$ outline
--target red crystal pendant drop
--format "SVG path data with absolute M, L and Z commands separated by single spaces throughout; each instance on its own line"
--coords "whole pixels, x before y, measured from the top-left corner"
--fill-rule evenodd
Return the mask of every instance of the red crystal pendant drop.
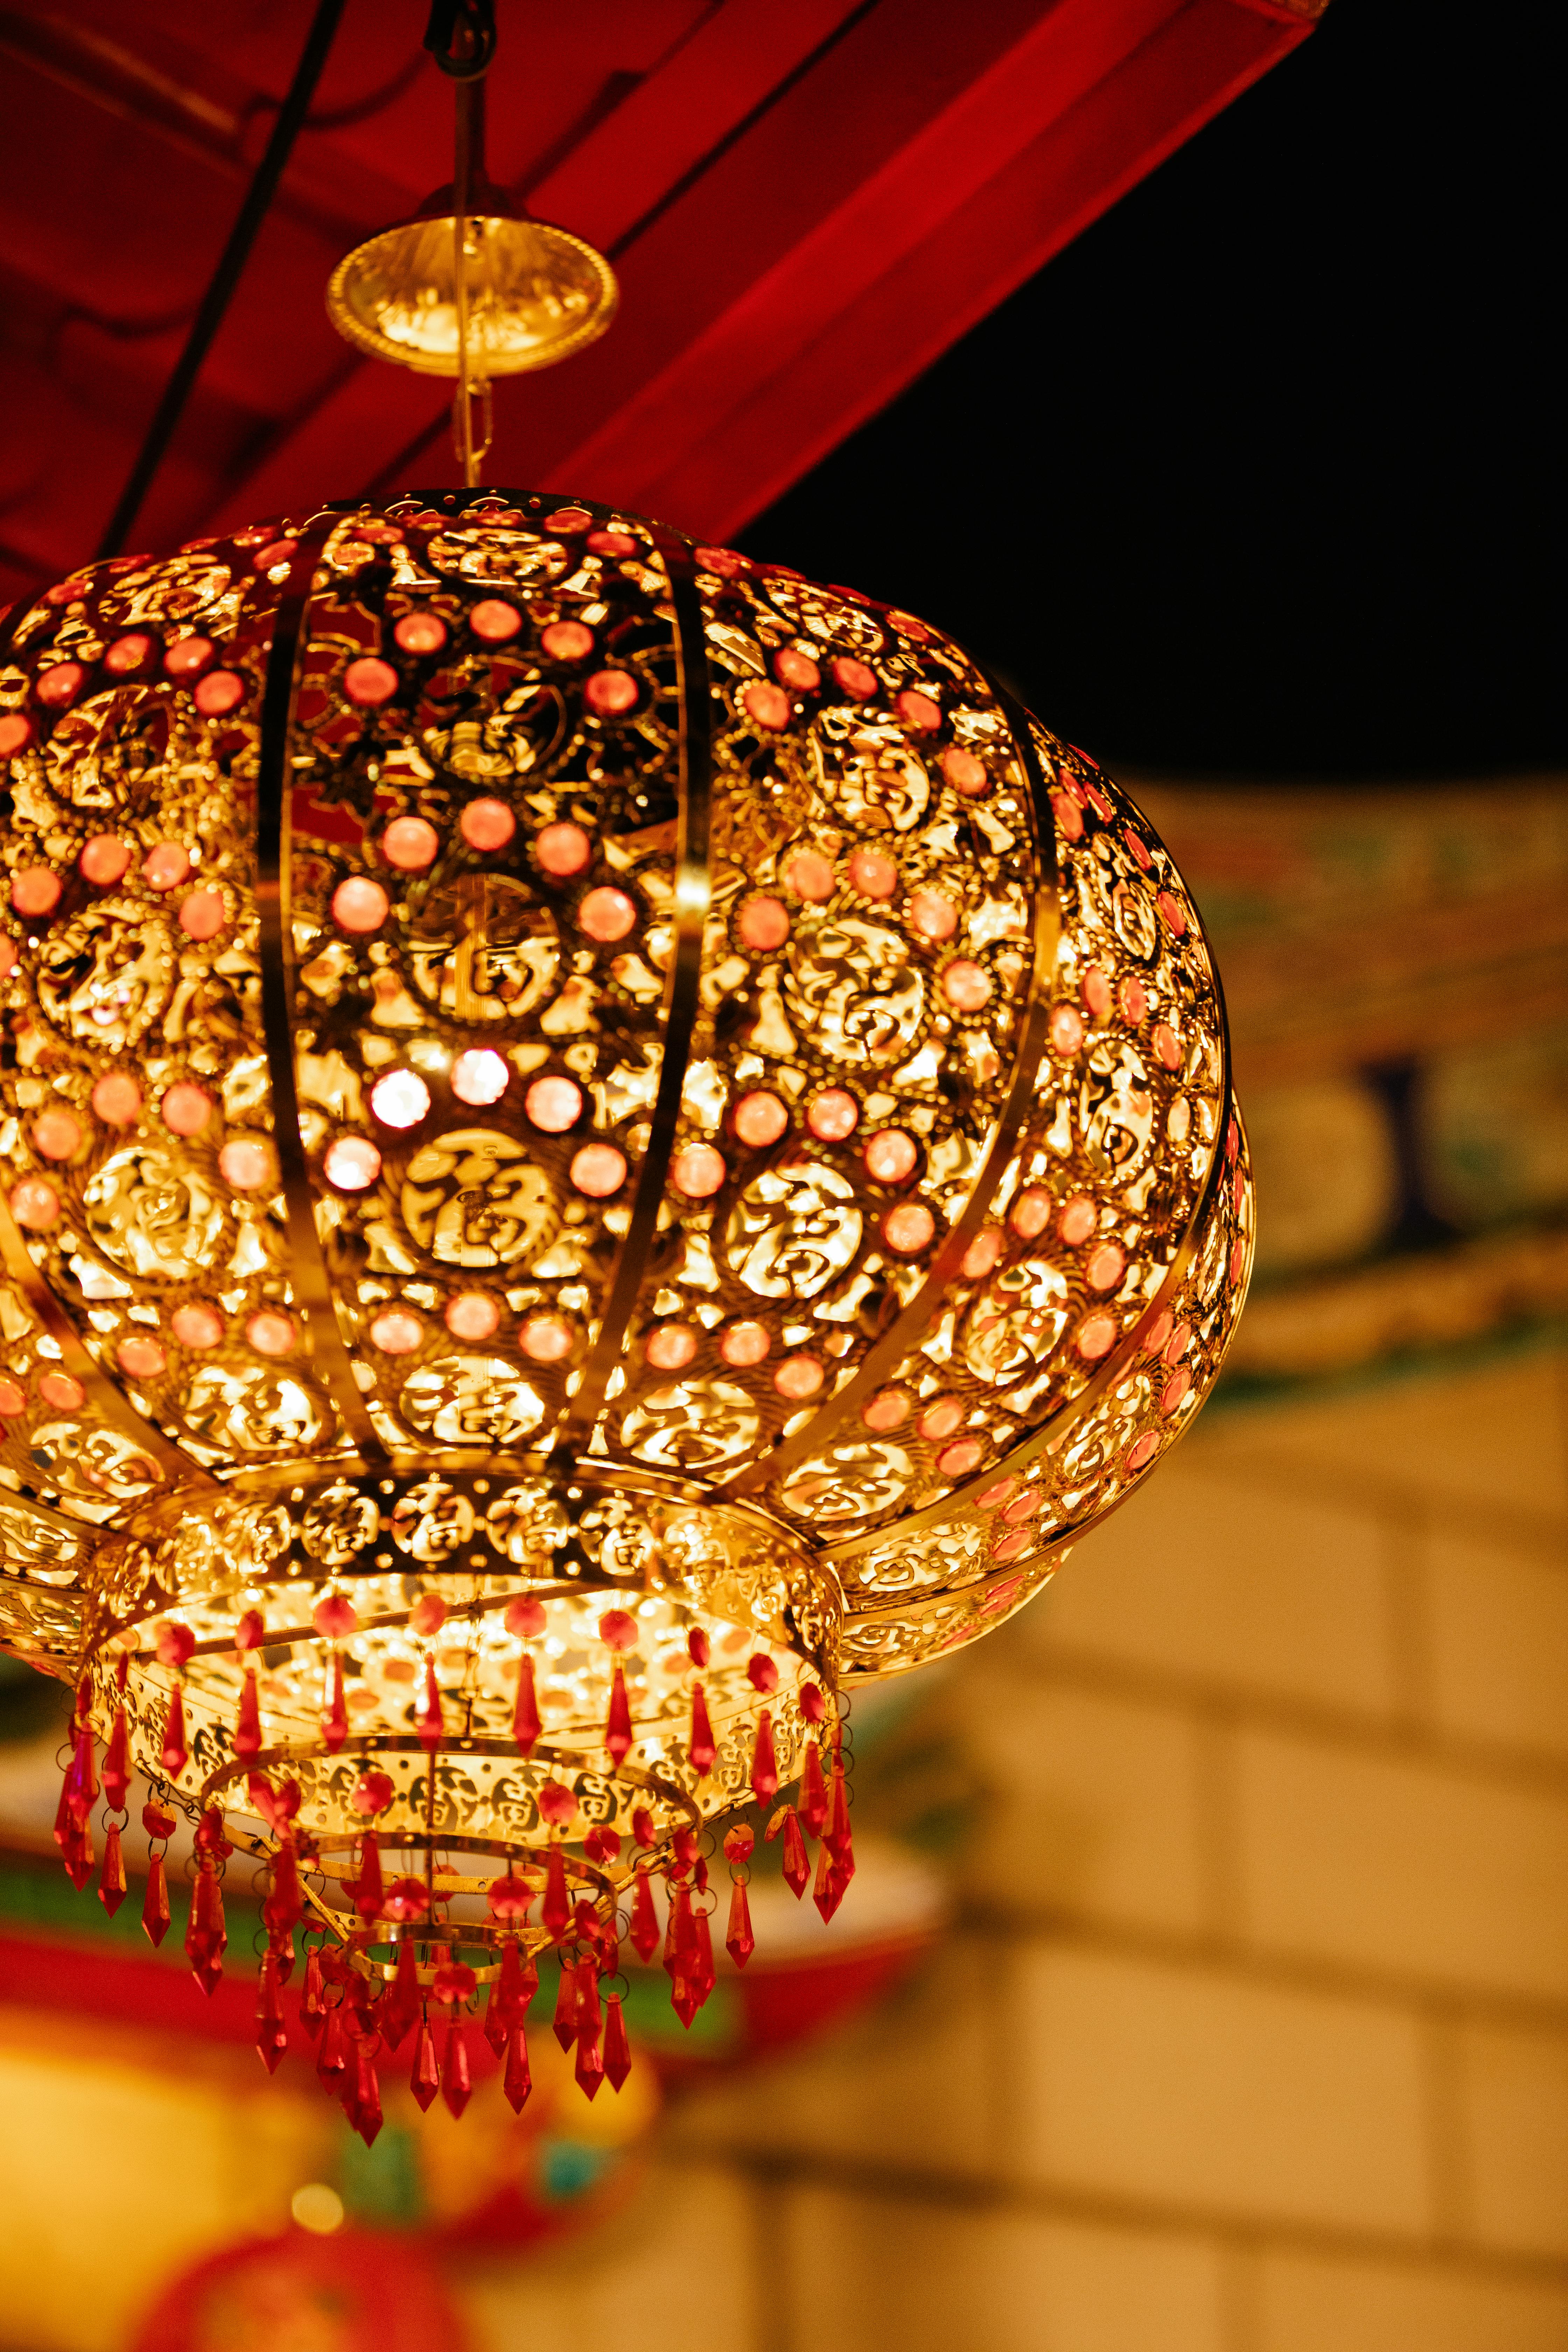
M 360 1876 L 353 1891 L 355 1907 L 361 1918 L 368 1922 L 375 1919 L 381 1913 L 385 1897 L 378 1842 L 374 1832 L 366 1831 L 362 1840 L 362 1861 Z
M 482 2029 L 485 2041 L 498 2059 L 501 2056 L 508 2043 L 511 2029 L 509 2020 L 509 2007 L 502 1995 L 500 1976 L 491 1982 Z
M 62 1850 L 62 1858 L 68 1877 L 78 1892 L 82 1890 L 91 1875 L 95 1861 L 95 1849 L 89 1830 L 84 1826 L 72 1828 Z
M 300 2000 L 300 2021 L 307 2035 L 313 2040 L 321 2033 L 326 2011 L 322 1972 L 319 1949 L 311 1948 L 308 1953 Z
M 503 2074 L 503 2092 L 515 2113 L 521 2114 L 532 2088 L 524 2030 L 520 2026 L 508 2037 Z
M 148 1878 L 141 1916 L 143 1931 L 154 1948 L 161 1946 L 172 1920 L 164 1862 L 161 1856 L 155 1855 L 150 1860 Z
M 329 2096 L 340 2096 L 350 2056 L 343 2006 L 340 2003 L 326 2009 L 316 2059 L 316 2071 L 323 2089 Z
M 486 2041 L 500 2058 L 513 2034 L 521 2030 L 531 2000 L 538 1984 L 537 1971 L 531 1966 L 524 1971 L 518 1942 L 514 1937 L 503 1946 L 497 1976 L 492 1981 L 484 2028 Z
M 345 1743 L 349 1729 L 345 1698 L 342 1657 L 333 1656 L 329 1702 L 321 1717 L 321 1727 L 323 1743 L 331 1753 L 337 1754 Z
M 602 2054 L 602 2072 L 615 2091 L 619 2093 L 631 2069 L 631 2051 L 619 1995 L 611 1994 L 606 1999 Z
M 417 1717 L 417 1733 L 421 1744 L 429 1754 L 439 1747 L 445 1733 L 444 1714 L 433 1661 L 426 1661 L 425 1703 Z M 465 2090 L 464 2104 L 468 2095 Z
M 545 1886 L 541 1913 L 542 1922 L 554 1940 L 558 1940 L 571 1921 L 572 1911 L 567 1894 L 563 1854 L 559 1843 L 552 1843 L 546 1856 Z
M 234 1753 L 237 1758 L 248 1759 L 259 1752 L 262 1743 L 258 1681 L 255 1667 L 246 1669 L 242 1685 L 233 1741 Z
M 468 2102 L 472 2088 L 468 2047 L 464 2028 L 454 2019 L 447 2030 L 441 2081 L 442 2096 L 455 2118 L 461 2116 Z
M 378 2013 L 378 2026 L 388 2051 L 395 2054 L 418 2016 L 420 2000 L 416 1962 L 413 1945 L 405 1939 L 400 1945 L 395 1976 L 383 1995 Z
M 633 1743 L 630 1712 L 623 1666 L 617 1662 L 614 1670 L 604 1744 L 614 1763 L 618 1766 L 628 1753 Z
M 118 1824 L 110 1822 L 106 1832 L 103 1860 L 98 1892 L 99 1899 L 110 1917 L 116 1913 L 127 1892 L 127 1880 L 121 1853 L 121 1832 Z
M 759 1715 L 750 1778 L 751 1785 L 759 1804 L 766 1804 L 776 1793 L 779 1782 L 771 1712 L 765 1709 Z
M 85 1827 L 99 1792 L 99 1786 L 94 1759 L 94 1742 L 90 1722 L 84 1719 L 77 1735 L 75 1748 L 67 1771 L 65 1789 L 65 1807 L 69 1819 L 79 1828 Z
M 258 1978 L 257 2020 L 258 2027 L 257 2049 L 269 2074 L 275 2073 L 287 2050 L 288 2039 L 283 2019 L 277 1968 L 269 1952 L 262 1958 Z
M 699 2009 L 704 2005 L 711 1993 L 716 1980 L 716 1970 L 711 1941 L 710 1916 L 707 1910 L 698 1906 L 693 1913 L 693 1956 L 688 1969 L 687 1981 Z
M 746 1885 L 743 1879 L 738 1878 L 733 1881 L 726 1936 L 726 1947 L 736 1968 L 743 1968 L 755 1949 L 755 1939 L 752 1926 Z
M 83 1882 L 76 1865 L 82 1832 L 70 1809 L 68 1788 L 62 1780 L 62 1790 L 53 1826 L 53 1837 L 60 1851 L 63 1867 L 79 1889 Z
M 292 1931 L 303 1915 L 303 1901 L 299 1881 L 296 1853 L 291 1837 L 285 1837 L 280 1843 L 273 1861 L 271 1889 L 263 1906 L 262 1916 L 285 1979 L 293 1966 Z
M 843 1727 L 841 1723 L 835 1726 L 831 1797 L 813 1892 L 813 1900 L 825 1921 L 832 1919 L 855 1873 L 855 1864 L 843 1751 Z
M 807 1747 L 802 1779 L 802 1792 L 798 1809 L 802 1823 L 807 1834 L 814 1840 L 820 1837 L 828 1817 L 828 1799 L 822 1769 L 820 1748 L 815 1739 Z
M 164 1772 L 172 1780 L 176 1780 L 184 1770 L 188 1759 L 183 1694 L 177 1683 L 171 1693 L 167 1709 L 161 1759 Z
M 602 2021 L 595 1963 L 584 1959 L 577 1968 L 577 2056 L 574 2070 L 576 2083 L 591 2102 L 604 2079 L 604 2062 L 599 2044 Z
M 563 1958 L 560 1969 L 557 1998 L 552 2021 L 552 2030 L 563 2051 L 570 2049 L 578 2031 L 579 1993 L 576 1975 L 573 1968 Z
M 685 1973 L 685 1964 L 692 1949 L 693 1940 L 690 1891 L 684 1879 L 675 1886 L 669 1906 L 661 1965 L 673 1979 Z
M 361 2026 L 357 2015 L 344 2000 L 342 2021 L 346 2063 L 333 2086 L 351 2130 L 358 2130 L 360 2084 L 359 2058 Z
M 184 1948 L 198 1983 L 210 1998 L 223 1973 L 223 1956 L 227 1942 L 220 1886 L 210 1853 L 200 1855 L 198 1869 L 193 1892 Z
M 846 1775 L 840 1760 L 835 1764 L 830 1817 L 824 1841 L 846 1887 L 853 1875 L 855 1868 Z
M 367 2148 L 373 2146 L 384 2121 L 378 2075 L 374 2062 L 374 2037 L 367 2034 L 357 2043 L 354 2108 L 353 2126 Z
M 521 1662 L 518 1692 L 512 1720 L 513 1738 L 522 1756 L 527 1758 L 540 1736 L 542 1727 L 535 1689 L 534 1663 L 531 1654 L 524 1653 Z
M 716 1757 L 716 1748 L 703 1687 L 700 1683 L 694 1683 L 691 1695 L 691 1721 L 688 1749 L 689 1759 L 693 1769 L 700 1776 L 710 1772 Z
M 413 2096 L 422 2111 L 427 2111 L 440 2089 L 440 2074 L 433 2032 L 427 2017 L 422 2017 L 410 2080 L 410 2087 Z
M 785 1883 L 797 1900 L 803 1897 L 811 1877 L 811 1868 L 797 1812 L 792 1808 L 787 1811 L 784 1824 L 782 1872 Z
M 526 1954 L 517 1939 L 510 1939 L 503 1951 L 499 1982 L 507 2003 L 510 2021 L 515 2027 L 521 2027 L 539 1984 L 538 1970 L 531 1954 Z
M 101 1779 L 106 1804 L 112 1810 L 123 1811 L 131 1776 L 128 1756 L 128 1732 L 125 1708 L 121 1705 L 116 1710 L 112 1727 L 101 1770 Z
M 661 1940 L 649 1873 L 643 1871 L 637 1874 L 633 1902 L 629 1936 L 635 1950 L 646 1965 Z

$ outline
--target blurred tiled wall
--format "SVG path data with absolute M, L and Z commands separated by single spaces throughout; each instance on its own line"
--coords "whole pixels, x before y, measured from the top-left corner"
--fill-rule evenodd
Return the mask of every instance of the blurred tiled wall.
M 962 1855 L 958 1927 L 911 1990 L 838 2037 L 678 2105 L 638 2200 L 607 2229 L 530 2265 L 468 2274 L 463 2290 L 480 2352 L 1560 2352 L 1568 2326 L 1568 1359 L 1541 1351 L 1464 1374 L 1384 1386 L 1342 1401 L 1212 1414 L 1133 1507 L 1079 1550 L 1048 1594 L 953 1670 L 934 1703 L 984 1809 Z

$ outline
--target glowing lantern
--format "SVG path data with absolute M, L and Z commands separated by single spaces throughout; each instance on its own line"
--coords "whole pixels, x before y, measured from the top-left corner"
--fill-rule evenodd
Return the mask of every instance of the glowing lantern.
M 261 2045 L 275 2064 L 299 1925 L 313 1931 L 304 1996 L 321 2071 L 374 2135 L 377 2052 L 412 2035 L 416 2094 L 468 2096 L 462 2017 L 479 1997 L 520 2100 L 535 1955 L 554 1947 L 584 2087 L 625 2069 L 625 2026 L 601 1984 L 623 1929 L 646 1958 L 659 1943 L 686 2017 L 713 1981 L 710 1823 L 751 1800 L 773 1809 L 787 1880 L 830 1914 L 853 1872 L 838 1693 L 949 1652 L 1004 1622 L 1189 1424 L 1218 1368 L 1248 1276 L 1251 1201 L 1217 983 L 1196 914 L 1164 849 L 1117 786 L 1010 702 L 960 648 L 915 619 L 616 512 L 490 490 L 326 512 L 83 572 L 17 612 L 0 667 L 0 750 L 8 759 L 0 939 L 7 1034 L 1 1134 L 0 1638 L 79 1687 L 58 1838 L 84 1884 L 100 1790 L 108 1808 L 104 1899 L 124 1886 L 117 1823 L 134 1771 L 153 1782 L 156 1836 L 182 1805 L 200 1822 L 188 1950 L 209 1987 L 223 1964 L 222 1863 L 237 1844 L 270 1866 Z M 725 1837 L 735 1890 L 719 1931 L 743 1963 L 750 1829 Z M 155 1867 L 149 1932 L 169 1916 Z

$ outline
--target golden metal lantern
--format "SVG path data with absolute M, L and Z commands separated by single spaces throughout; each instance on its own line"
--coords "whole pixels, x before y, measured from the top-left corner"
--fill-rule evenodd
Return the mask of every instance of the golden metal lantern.
M 121 1803 L 133 1770 L 201 1821 L 191 1958 L 209 1983 L 221 1958 L 221 1862 L 237 1843 L 272 1866 L 262 2042 L 275 2063 L 301 1907 L 315 1937 L 305 2014 L 351 1999 L 350 2112 L 373 2130 L 374 2057 L 435 1999 L 459 2016 L 481 1982 L 515 2075 L 519 1971 L 547 1948 L 573 1956 L 585 2081 L 619 2067 L 597 1993 L 627 1904 L 639 1951 L 660 1935 L 682 2015 L 710 1986 L 709 1824 L 801 1781 L 781 1820 L 786 1874 L 832 1911 L 853 1867 L 837 1725 L 840 1692 L 957 1650 L 1004 1621 L 1047 1583 L 1075 1538 L 1125 1500 L 1199 1410 L 1241 1307 L 1251 1255 L 1250 1184 L 1215 971 L 1182 878 L 1131 801 L 1015 704 L 959 646 L 912 617 L 604 508 L 491 490 L 339 509 L 80 573 L 17 613 L 0 666 L 0 752 L 8 758 L 0 948 L 8 1040 L 0 1085 L 0 1639 L 78 1687 L 77 1740 L 58 1833 L 81 1881 L 101 1781 L 113 1898 Z M 747 1832 L 732 1837 L 731 1951 L 745 1959 Z M 437 2059 L 422 2025 L 415 2078 L 433 2093 Z

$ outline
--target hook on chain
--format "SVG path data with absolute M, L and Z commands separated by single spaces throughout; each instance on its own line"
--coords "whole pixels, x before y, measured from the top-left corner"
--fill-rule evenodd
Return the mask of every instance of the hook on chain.
M 423 46 L 445 74 L 458 81 L 475 80 L 486 74 L 494 55 L 496 43 L 495 0 L 433 0 Z

